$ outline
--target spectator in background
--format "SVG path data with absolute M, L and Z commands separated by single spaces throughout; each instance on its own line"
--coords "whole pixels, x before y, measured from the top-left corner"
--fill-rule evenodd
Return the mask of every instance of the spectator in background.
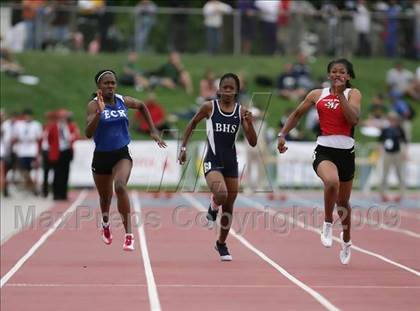
M 1 142 L 3 146 L 3 152 L 4 176 L 6 177 L 9 171 L 12 171 L 12 177 L 14 177 L 14 173 L 17 167 L 16 168 L 17 163 L 17 159 L 16 154 L 14 150 L 14 139 L 15 127 L 17 120 L 18 122 L 19 116 L 17 112 L 12 113 L 10 118 L 6 119 L 5 113 L 3 113 L 3 119 L 1 125 Z M 8 180 L 5 178 L 3 184 L 3 195 L 8 198 L 9 195 Z
M 56 116 L 53 111 L 49 111 L 45 113 L 46 122 L 43 131 L 41 142 L 41 151 L 42 163 L 43 175 L 42 194 L 44 198 L 48 197 L 49 192 L 50 188 L 49 179 L 49 173 L 53 168 L 50 162 L 49 157 L 49 151 L 50 147 L 49 140 L 49 132 L 51 128 L 56 121 Z
M 385 55 L 388 57 L 395 57 L 399 54 L 397 50 L 399 37 L 398 36 L 398 16 L 401 12 L 401 8 L 398 4 L 396 0 L 389 0 L 389 6 L 386 12 L 387 17 L 385 35 Z
M 255 0 L 255 6 L 259 12 L 261 30 L 262 38 L 262 53 L 271 55 L 275 53 L 277 48 L 277 23 L 279 7 L 279 1 L 275 0 L 270 1 L 264 0 Z
M 64 109 L 59 109 L 53 113 L 54 120 L 48 124 L 48 129 L 46 127 L 48 144 L 48 159 L 51 166 L 53 166 L 54 171 L 53 190 L 53 200 L 67 200 L 68 184 L 70 164 L 73 158 L 73 145 L 74 141 L 80 138 L 80 132 L 76 124 L 71 119 L 71 113 Z
M 220 52 L 221 46 L 223 42 L 223 15 L 232 13 L 232 7 L 220 1 L 216 0 L 210 0 L 206 2 L 203 8 L 204 20 L 204 24 L 206 28 L 207 40 L 207 49 L 209 54 L 215 54 Z
M 0 72 L 4 72 L 7 74 L 15 77 L 21 75 L 23 72 L 23 67 L 16 61 L 14 56 L 12 52 L 7 48 L 3 45 L 3 41 L 1 37 L 0 39 L 1 43 L 0 52 Z
M 50 39 L 54 45 L 58 44 L 62 45 L 66 43 L 70 40 L 70 32 L 69 28 L 70 18 L 70 5 L 72 4 L 70 0 L 59 0 L 51 3 L 51 5 L 53 16 L 52 20 L 50 24 L 51 28 L 51 32 Z
M 218 82 L 220 82 L 216 80 L 215 74 L 211 69 L 207 69 L 203 77 L 200 81 L 200 92 L 199 97 L 196 102 L 200 105 L 206 101 L 212 100 L 212 99 L 216 98 L 216 95 L 218 87 Z
M 185 45 L 188 40 L 188 30 L 189 32 L 188 23 L 188 14 L 184 13 L 184 8 L 188 8 L 188 4 L 186 1 L 172 0 L 167 0 L 168 6 L 169 7 L 177 9 L 177 13 L 171 14 L 170 24 L 171 26 L 171 30 L 169 33 L 169 40 L 168 44 L 169 50 L 174 50 L 178 51 L 182 53 L 186 51 L 187 46 Z
M 356 55 L 368 57 L 371 53 L 371 50 L 369 37 L 371 25 L 371 21 L 370 12 L 366 4 L 366 0 L 358 0 L 358 5 L 357 3 L 356 10 L 353 16 L 354 28 L 357 33 L 358 39 L 358 43 L 357 48 Z
M 144 74 L 148 77 L 151 84 L 157 84 L 161 85 L 170 89 L 174 89 L 177 85 L 181 86 L 190 96 L 193 92 L 193 87 L 191 79 L 189 72 L 185 69 L 180 57 L 179 53 L 172 51 L 169 55 L 169 61 L 157 69 Z
M 288 133 L 284 138 L 288 141 L 304 141 L 305 139 L 305 133 L 302 131 L 297 127 L 296 127 L 291 130 Z M 294 108 L 288 108 L 283 115 L 280 120 L 278 124 L 279 125 L 279 129 L 282 129 L 286 123 L 287 120 L 291 114 L 294 110 Z
M 307 91 L 311 90 L 314 86 L 314 83 L 311 78 L 311 72 L 310 67 L 307 63 L 307 59 L 303 53 L 299 53 L 297 57 L 297 62 L 294 63 L 292 69 L 293 74 L 295 77 L 297 81 L 298 86 L 305 89 Z
M 386 195 L 388 184 L 388 176 L 391 166 L 395 167 L 396 173 L 398 178 L 400 191 L 399 195 L 395 199 L 398 203 L 402 198 L 405 191 L 405 182 L 404 165 L 407 158 L 406 149 L 407 140 L 404 131 L 401 127 L 399 121 L 400 120 L 398 114 L 394 112 L 389 112 L 388 117 L 389 125 L 383 129 L 379 139 L 382 144 L 383 161 L 382 165 L 382 179 L 380 189 L 381 198 L 383 202 L 389 201 L 389 197 Z
M 414 4 L 415 18 L 415 40 L 416 56 L 419 61 L 420 59 L 420 0 L 416 0 Z
M 137 3 L 136 9 L 136 19 L 135 23 L 136 27 L 135 48 L 137 52 L 144 52 L 147 47 L 147 43 L 150 32 L 155 23 L 156 17 L 155 17 L 157 10 L 157 6 L 153 1 L 149 0 L 142 0 Z
M 325 34 L 324 28 L 322 31 L 322 35 L 323 41 L 325 40 L 326 51 L 325 52 L 329 55 L 333 56 L 336 54 L 337 46 L 338 31 L 339 13 L 340 13 L 337 7 L 333 1 L 323 1 L 320 11 L 323 19 L 327 25 L 327 29 Z
M 138 54 L 133 51 L 128 54 L 128 58 L 123 68 L 123 72 L 120 76 L 119 83 L 122 85 L 130 86 L 134 86 L 137 91 L 141 91 L 145 89 L 149 88 L 149 82 L 138 65 Z
M 407 90 L 407 94 L 412 98 L 415 100 L 420 101 L 420 65 L 418 68 L 417 66 L 415 78 L 411 84 L 409 86 Z
M 387 71 L 386 80 L 387 87 L 390 93 L 398 93 L 404 96 L 407 92 L 414 78 L 414 74 L 410 70 L 406 69 L 400 61 L 397 61 L 394 66 L 394 68 L 392 68 Z
M 4 111 L 1 108 L 0 115 L 0 126 L 1 130 L 0 141 L 0 190 L 3 194 L 5 188 L 6 180 L 6 159 L 7 153 L 6 148 L 7 146 L 4 139 L 3 126 L 4 122 L 6 118 Z
M 411 136 L 412 130 L 412 123 L 411 121 L 414 117 L 415 112 L 410 105 L 401 95 L 401 94 L 396 91 L 390 93 L 391 105 L 392 110 L 400 116 L 401 120 L 401 125 L 404 130 L 407 141 L 410 142 L 412 135 Z
M 387 125 L 387 120 L 386 116 L 388 112 L 388 108 L 385 103 L 385 100 L 383 95 L 379 93 L 380 94 L 378 94 L 372 98 L 370 105 L 368 107 L 368 116 L 366 120 L 364 120 L 363 125 L 369 127 L 373 127 L 378 129 L 381 130 Z
M 299 85 L 295 74 L 293 71 L 293 65 L 287 62 L 284 66 L 284 70 L 277 79 L 276 90 L 279 96 L 283 97 L 290 100 L 297 100 L 303 97 L 307 92 L 307 90 Z
M 252 47 L 252 43 L 255 38 L 256 28 L 256 21 L 255 17 L 257 12 L 256 11 L 254 0 L 237 0 L 237 8 L 239 9 L 241 16 L 241 29 L 242 51 L 243 54 L 250 54 Z
M 32 109 L 25 109 L 22 114 L 23 118 L 22 120 L 17 121 L 14 127 L 14 138 L 15 146 L 14 146 L 18 160 L 18 163 L 20 171 L 24 180 L 25 189 L 36 195 L 39 193 L 36 185 L 36 181 L 30 174 L 32 170 L 38 168 L 39 161 L 39 144 L 42 137 L 42 124 L 34 119 Z
M 166 119 L 165 111 L 162 105 L 158 102 L 154 93 L 149 93 L 147 100 L 144 103 L 149 111 L 152 120 L 155 125 L 156 129 L 157 129 L 165 136 L 175 137 L 174 136 Z M 140 111 L 136 111 L 135 116 L 137 128 L 136 129 L 140 132 L 146 134 L 150 134 L 150 129 L 144 117 Z

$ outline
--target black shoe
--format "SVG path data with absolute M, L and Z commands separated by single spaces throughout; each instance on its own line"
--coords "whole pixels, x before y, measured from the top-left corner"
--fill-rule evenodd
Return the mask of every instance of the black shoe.
M 219 241 L 216 241 L 215 249 L 219 252 L 220 257 L 221 261 L 232 261 L 232 257 L 230 254 L 226 245 L 226 243 L 219 243 Z
M 211 204 L 210 203 L 208 210 L 208 214 L 207 212 L 206 218 L 210 221 L 215 222 L 217 217 L 218 211 L 219 210 L 214 210 L 211 208 Z

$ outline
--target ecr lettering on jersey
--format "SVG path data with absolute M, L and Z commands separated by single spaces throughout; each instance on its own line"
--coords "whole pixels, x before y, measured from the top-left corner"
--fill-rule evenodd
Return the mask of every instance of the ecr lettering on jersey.
M 112 110 L 104 110 L 105 119 L 108 119 L 112 117 L 114 118 L 123 117 L 127 117 L 125 111 L 123 110 L 116 110 L 118 111 Z

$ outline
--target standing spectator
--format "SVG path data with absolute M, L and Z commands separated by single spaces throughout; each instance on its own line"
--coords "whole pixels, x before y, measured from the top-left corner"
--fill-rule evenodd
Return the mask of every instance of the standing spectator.
M 3 109 L 0 112 L 0 125 L 1 129 L 0 142 L 0 191 L 4 191 L 5 187 L 6 173 L 6 165 L 5 161 L 6 157 L 6 145 L 4 139 L 3 126 L 5 119 L 5 115 Z
M 255 38 L 256 26 L 256 22 L 255 18 L 256 14 L 256 8 L 253 0 L 237 0 L 237 7 L 240 11 L 241 17 L 241 29 L 242 51 L 243 54 L 250 54 L 252 47 L 252 43 Z
M 279 7 L 279 1 L 255 0 L 255 6 L 259 11 L 262 39 L 263 53 L 272 55 L 276 52 L 277 46 L 277 23 Z
M 135 48 L 137 52 L 144 52 L 147 47 L 147 43 L 150 32 L 154 24 L 156 19 L 155 15 L 157 10 L 157 6 L 153 1 L 149 0 L 142 0 L 137 3 L 136 9 L 136 24 L 135 22 L 136 27 Z
M 50 188 L 49 181 L 49 173 L 53 168 L 51 165 L 49 158 L 49 132 L 51 128 L 56 121 L 56 117 L 54 111 L 48 111 L 45 115 L 47 121 L 44 126 L 41 143 L 41 154 L 42 162 L 43 176 L 42 193 L 43 197 L 47 197 L 49 193 Z
M 53 200 L 67 200 L 68 183 L 70 163 L 73 158 L 73 152 L 72 145 L 75 140 L 79 138 L 80 134 L 78 129 L 74 122 L 69 121 L 70 113 L 66 110 L 60 109 L 55 112 L 56 121 L 50 123 L 48 131 L 49 152 L 48 153 L 49 162 L 52 163 L 54 169 L 53 192 Z
M 404 163 L 406 160 L 406 146 L 407 140 L 404 132 L 399 123 L 399 118 L 398 114 L 394 112 L 390 112 L 388 115 L 389 126 L 383 129 L 379 139 L 382 144 L 383 158 L 383 163 L 382 178 L 380 190 L 381 199 L 385 202 L 390 200 L 387 195 L 388 176 L 391 166 L 395 167 L 397 175 L 399 181 L 400 193 L 395 199 L 397 202 L 401 200 L 404 194 L 405 189 Z
M 208 53 L 213 54 L 219 53 L 221 46 L 223 42 L 223 15 L 232 13 L 232 7 L 220 1 L 216 0 L 210 0 L 206 2 L 203 8 L 204 20 L 204 24 L 206 28 L 207 38 L 207 45 Z
M 336 5 L 331 1 L 323 1 L 321 8 L 321 15 L 327 26 L 326 34 L 323 27 L 322 32 L 322 37 L 325 42 L 326 49 L 326 53 L 333 56 L 336 54 L 338 33 L 339 11 Z
M 387 17 L 385 35 L 385 55 L 388 57 L 396 57 L 398 54 L 397 47 L 398 49 L 398 39 L 399 41 L 398 32 L 398 16 L 401 10 L 400 6 L 398 5 L 396 0 L 390 0 L 390 5 L 386 12 Z
M 171 27 L 171 30 L 169 34 L 169 45 L 168 43 L 169 50 L 174 50 L 178 51 L 182 53 L 186 51 L 186 42 L 188 42 L 188 30 L 189 32 L 188 23 L 188 14 L 184 13 L 184 8 L 187 8 L 188 4 L 186 1 L 172 0 L 167 1 L 169 7 L 177 9 L 177 13 L 172 14 L 170 23 Z
M 414 81 L 410 84 L 407 90 L 407 94 L 412 98 L 418 101 L 420 101 L 420 66 L 416 68 L 416 73 Z
M 358 39 L 358 43 L 357 48 L 356 55 L 361 56 L 370 56 L 371 52 L 370 42 L 369 37 L 371 25 L 371 20 L 370 13 L 365 0 L 359 0 L 356 7 L 356 11 L 353 16 L 354 28 L 357 33 Z
M 420 59 L 420 0 L 416 0 L 414 4 L 415 18 L 415 39 L 416 55 L 417 59 Z
M 57 44 L 64 44 L 70 40 L 70 32 L 69 28 L 70 18 L 70 10 L 71 0 L 60 0 L 52 3 L 53 14 L 53 18 L 51 22 L 51 39 L 54 45 Z
M 14 129 L 15 133 L 14 134 L 15 148 L 19 166 L 24 181 L 25 189 L 31 191 L 34 195 L 38 194 L 35 181 L 30 173 L 32 169 L 38 168 L 39 144 L 42 137 L 42 127 L 41 123 L 33 119 L 33 113 L 31 109 L 25 109 L 23 112 L 23 119 L 16 122 Z

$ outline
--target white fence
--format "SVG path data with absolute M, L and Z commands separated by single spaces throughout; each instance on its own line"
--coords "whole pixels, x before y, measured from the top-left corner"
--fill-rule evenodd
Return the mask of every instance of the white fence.
M 205 185 L 202 169 L 202 160 L 205 154 L 205 142 L 196 142 L 191 144 L 188 149 L 190 158 L 186 166 L 180 166 L 177 162 L 178 151 L 179 147 L 177 141 L 169 141 L 166 149 L 160 149 L 153 141 L 133 141 L 129 146 L 134 165 L 130 178 L 129 185 L 140 186 L 150 189 L 164 189 L 168 187 L 186 190 L 194 190 Z M 318 187 L 322 185 L 312 168 L 312 156 L 315 145 L 313 142 L 288 142 L 289 149 L 285 154 L 272 156 L 272 161 L 264 159 L 254 152 L 252 156 L 257 158 L 255 167 L 250 170 L 246 169 L 247 163 L 251 163 L 247 158 L 249 147 L 241 142 L 237 142 L 237 148 L 239 171 L 242 185 L 250 185 L 250 177 L 255 178 L 255 171 L 259 165 L 263 167 L 263 172 L 256 184 L 258 189 L 265 191 L 269 191 L 271 187 Z M 91 170 L 91 164 L 93 155 L 94 145 L 92 141 L 83 140 L 76 142 L 75 147 L 74 159 L 71 165 L 70 185 L 78 187 L 94 186 Z M 355 163 L 364 163 L 357 166 L 357 179 L 356 186 L 368 189 L 377 186 L 381 175 L 381 164 L 380 160 L 369 163 L 366 159 L 357 158 Z M 409 145 L 406 167 L 406 181 L 408 187 L 420 189 L 420 143 Z M 397 183 L 395 173 L 391 171 L 390 178 L 391 185 Z

